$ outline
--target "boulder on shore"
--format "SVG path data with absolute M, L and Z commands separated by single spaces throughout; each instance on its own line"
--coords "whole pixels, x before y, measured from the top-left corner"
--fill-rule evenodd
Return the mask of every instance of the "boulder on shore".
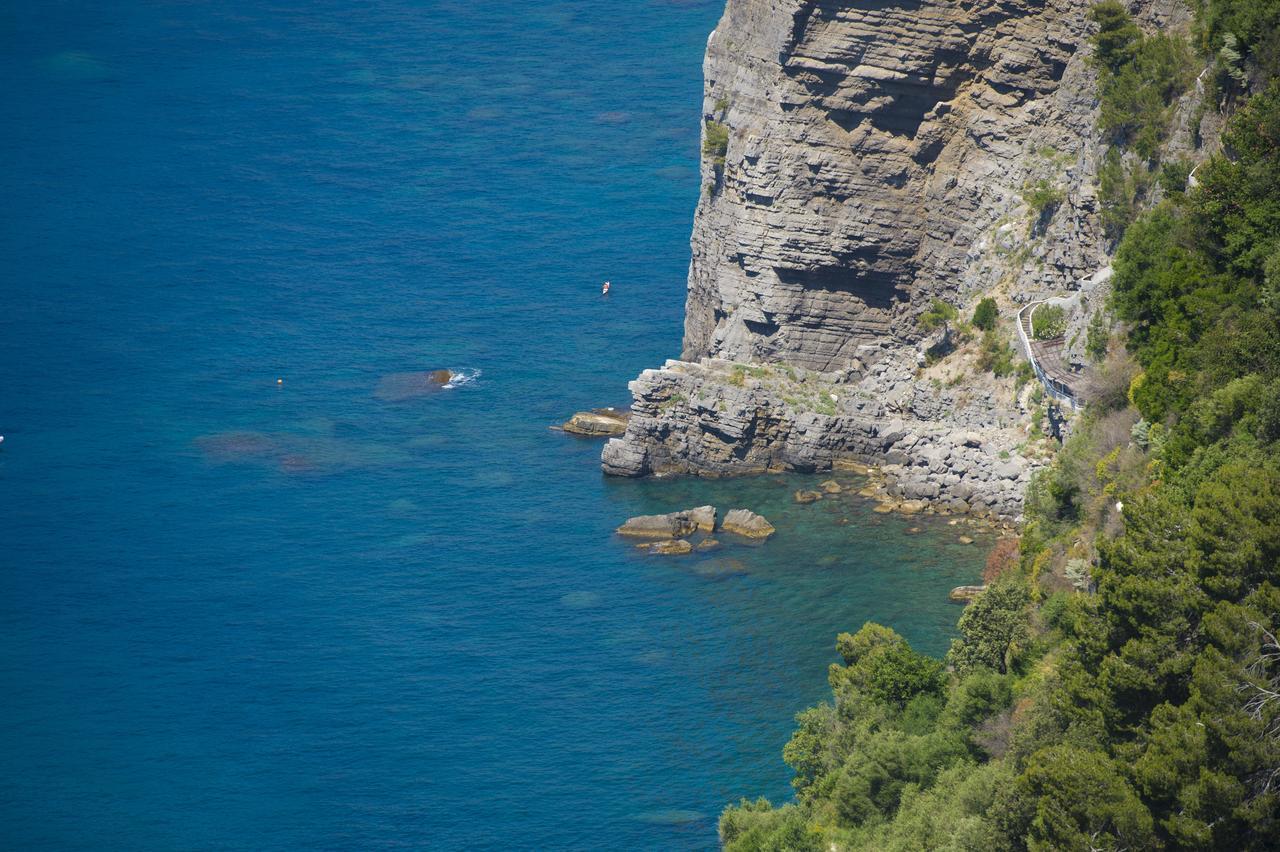
M 765 518 L 745 509 L 735 509 L 727 512 L 722 525 L 722 530 L 747 538 L 765 540 L 777 530 Z
M 571 434 L 590 437 L 610 437 L 624 434 L 630 415 L 630 411 L 607 408 L 575 413 L 561 428 Z
M 822 493 L 810 490 L 798 490 L 794 492 L 794 499 L 796 503 L 803 504 L 813 503 L 822 499 Z
M 986 585 L 967 585 L 953 588 L 949 594 L 949 600 L 957 602 L 966 602 L 971 601 L 977 597 L 987 589 Z

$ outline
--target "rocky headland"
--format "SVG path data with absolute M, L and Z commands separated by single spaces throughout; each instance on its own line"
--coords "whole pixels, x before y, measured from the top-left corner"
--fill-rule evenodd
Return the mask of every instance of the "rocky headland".
M 1087 0 L 931 0 L 909 4 L 839 4 L 814 0 L 731 0 L 707 46 L 704 73 L 702 184 L 693 231 L 683 353 L 631 382 L 632 415 L 624 433 L 603 448 L 602 469 L 612 475 L 732 475 L 781 470 L 818 471 L 859 464 L 877 468 L 881 497 L 1012 521 L 1019 518 L 1029 474 L 1048 457 L 1037 443 L 1048 411 L 1025 378 L 991 366 L 994 350 L 1020 350 L 1015 311 L 1031 301 L 1074 294 L 1063 352 L 1083 347 L 1083 330 L 1106 296 L 1108 248 L 1100 217 L 1097 177 L 1106 147 L 1099 133 Z M 964 321 L 983 297 L 996 300 L 999 324 L 981 343 L 964 332 Z M 1188 11 L 1173 0 L 1156 0 L 1139 11 L 1147 24 L 1180 24 Z M 1193 92 L 1183 110 L 1184 135 L 1195 132 Z

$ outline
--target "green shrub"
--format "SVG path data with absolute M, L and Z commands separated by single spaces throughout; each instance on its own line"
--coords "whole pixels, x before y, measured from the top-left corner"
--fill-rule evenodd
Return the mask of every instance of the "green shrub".
M 941 300 L 935 299 L 928 310 L 921 315 L 919 321 L 920 327 L 927 332 L 932 331 L 944 324 L 956 320 L 959 314 L 955 307 Z
M 1046 210 L 1055 208 L 1061 203 L 1065 196 L 1064 191 L 1044 179 L 1042 179 L 1033 184 L 1028 184 L 1023 191 L 1023 197 L 1026 202 L 1036 214 L 1041 214 Z
M 992 372 L 996 377 L 1002 378 L 1013 374 L 1015 370 L 1015 361 L 1016 353 L 1003 338 L 993 331 L 986 331 L 983 336 L 976 362 L 979 369 Z
M 1040 305 L 1032 311 L 1032 327 L 1034 339 L 1045 340 L 1060 337 L 1065 333 L 1067 320 L 1065 308 L 1057 305 Z
M 984 331 L 994 330 L 998 317 L 998 311 L 996 303 L 993 298 L 988 297 L 981 300 L 974 311 L 972 322 L 974 326 Z
M 712 157 L 714 165 L 722 166 L 725 161 L 729 137 L 729 128 L 723 123 L 708 119 L 705 124 L 705 137 L 702 150 L 704 154 Z
M 1158 181 L 1165 194 L 1171 196 L 1184 194 L 1193 165 L 1187 160 L 1178 160 L 1176 161 L 1163 163 L 1160 169 Z
M 1087 329 L 1085 348 L 1086 353 L 1096 362 L 1101 362 L 1105 357 L 1108 351 L 1110 335 L 1110 325 L 1106 311 L 1099 308 L 1094 314 Z
M 1099 173 L 1099 197 L 1103 230 L 1109 239 L 1118 240 L 1136 216 L 1149 192 L 1153 181 L 1150 171 L 1144 163 L 1133 161 L 1126 162 L 1118 147 L 1110 147 L 1104 157 Z

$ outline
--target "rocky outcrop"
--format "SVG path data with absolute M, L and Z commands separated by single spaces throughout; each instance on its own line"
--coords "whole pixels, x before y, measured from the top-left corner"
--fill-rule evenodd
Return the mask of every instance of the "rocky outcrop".
M 618 535 L 640 538 L 679 539 L 696 531 L 697 526 L 684 511 L 659 515 L 639 516 L 630 518 L 616 530 Z
M 1094 123 L 1094 72 L 1085 60 L 1090 0 L 929 0 L 889 3 L 732 0 L 708 44 L 705 62 L 704 121 L 729 131 L 723 154 L 704 156 L 702 180 L 708 187 L 699 204 L 693 236 L 683 360 L 713 356 L 745 362 L 776 361 L 822 370 L 842 369 L 862 344 L 919 339 L 916 318 L 935 296 L 955 301 L 969 291 L 988 289 L 1015 269 L 1037 287 L 1062 288 L 1096 268 L 1104 255 L 1094 187 L 1099 151 Z M 1007 259 L 995 236 L 1000 225 L 1013 222 L 1020 238 L 1033 223 L 1041 233 L 1026 255 Z M 1027 185 L 1042 179 L 1060 187 L 1063 199 L 1050 211 L 1032 211 L 1023 199 Z
M 951 590 L 949 594 L 949 599 L 954 602 L 967 603 L 977 598 L 987 589 L 987 585 L 966 585 L 956 587 Z
M 1036 464 L 1019 450 L 1026 440 L 1021 413 L 984 392 L 954 393 L 916 381 L 912 364 L 888 356 L 866 374 L 820 374 L 802 370 L 757 367 L 750 370 L 725 362 L 669 362 L 663 369 L 647 371 L 630 384 L 635 399 L 632 418 L 624 438 L 609 441 L 602 456 L 605 472 L 617 475 L 680 474 L 727 475 L 787 470 L 820 471 L 866 463 L 876 465 L 884 476 L 884 495 L 897 501 L 927 500 L 947 510 L 1014 519 L 1021 513 L 1022 491 Z
M 729 511 L 724 518 L 722 529 L 727 532 L 747 538 L 763 540 L 768 538 L 776 532 L 775 528 L 763 517 L 745 509 L 735 509 Z
M 715 506 L 706 505 L 696 508 L 663 514 L 632 517 L 616 529 L 617 534 L 628 537 L 678 539 L 698 531 L 709 533 L 714 531 L 718 514 Z
M 1011 306 L 1077 289 L 1108 264 L 1095 187 L 1105 147 L 1099 133 L 1087 11 L 1094 0 L 927 0 L 835 3 L 828 0 L 732 0 L 708 42 L 704 68 L 702 192 L 694 224 L 682 358 L 632 381 L 633 416 L 623 436 L 607 443 L 601 458 L 605 472 L 620 475 L 684 473 L 723 475 L 790 469 L 812 472 L 859 461 L 881 467 L 887 498 L 1016 520 L 1035 459 L 1025 455 L 1028 417 L 1015 400 L 1011 380 L 993 386 L 984 370 L 941 379 L 920 371 L 956 343 L 948 325 L 927 332 L 920 318 L 938 299 L 969 313 L 982 295 L 996 295 L 1006 318 L 998 334 L 1015 344 Z M 1136 13 L 1147 26 L 1178 26 L 1187 15 L 1179 0 L 1142 0 Z
M 586 437 L 606 437 L 623 435 L 630 415 L 629 411 L 607 408 L 575 413 L 561 428 L 565 432 Z

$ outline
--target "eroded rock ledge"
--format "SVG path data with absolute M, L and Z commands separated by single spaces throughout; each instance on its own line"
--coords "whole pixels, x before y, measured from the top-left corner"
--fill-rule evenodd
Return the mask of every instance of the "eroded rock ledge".
M 1023 489 L 1035 464 L 1019 452 L 1026 439 L 1019 412 L 1000 406 L 994 393 L 960 393 L 932 387 L 914 378 L 914 365 L 888 356 L 868 372 L 821 373 L 788 367 L 749 366 L 711 359 L 698 363 L 669 361 L 663 369 L 646 371 L 629 385 L 635 400 L 625 436 L 609 440 L 601 457 L 605 473 L 626 476 L 657 474 L 737 475 L 785 470 L 813 472 L 862 462 L 879 466 L 889 496 L 907 500 L 927 500 L 945 509 L 1012 520 L 1021 514 Z

